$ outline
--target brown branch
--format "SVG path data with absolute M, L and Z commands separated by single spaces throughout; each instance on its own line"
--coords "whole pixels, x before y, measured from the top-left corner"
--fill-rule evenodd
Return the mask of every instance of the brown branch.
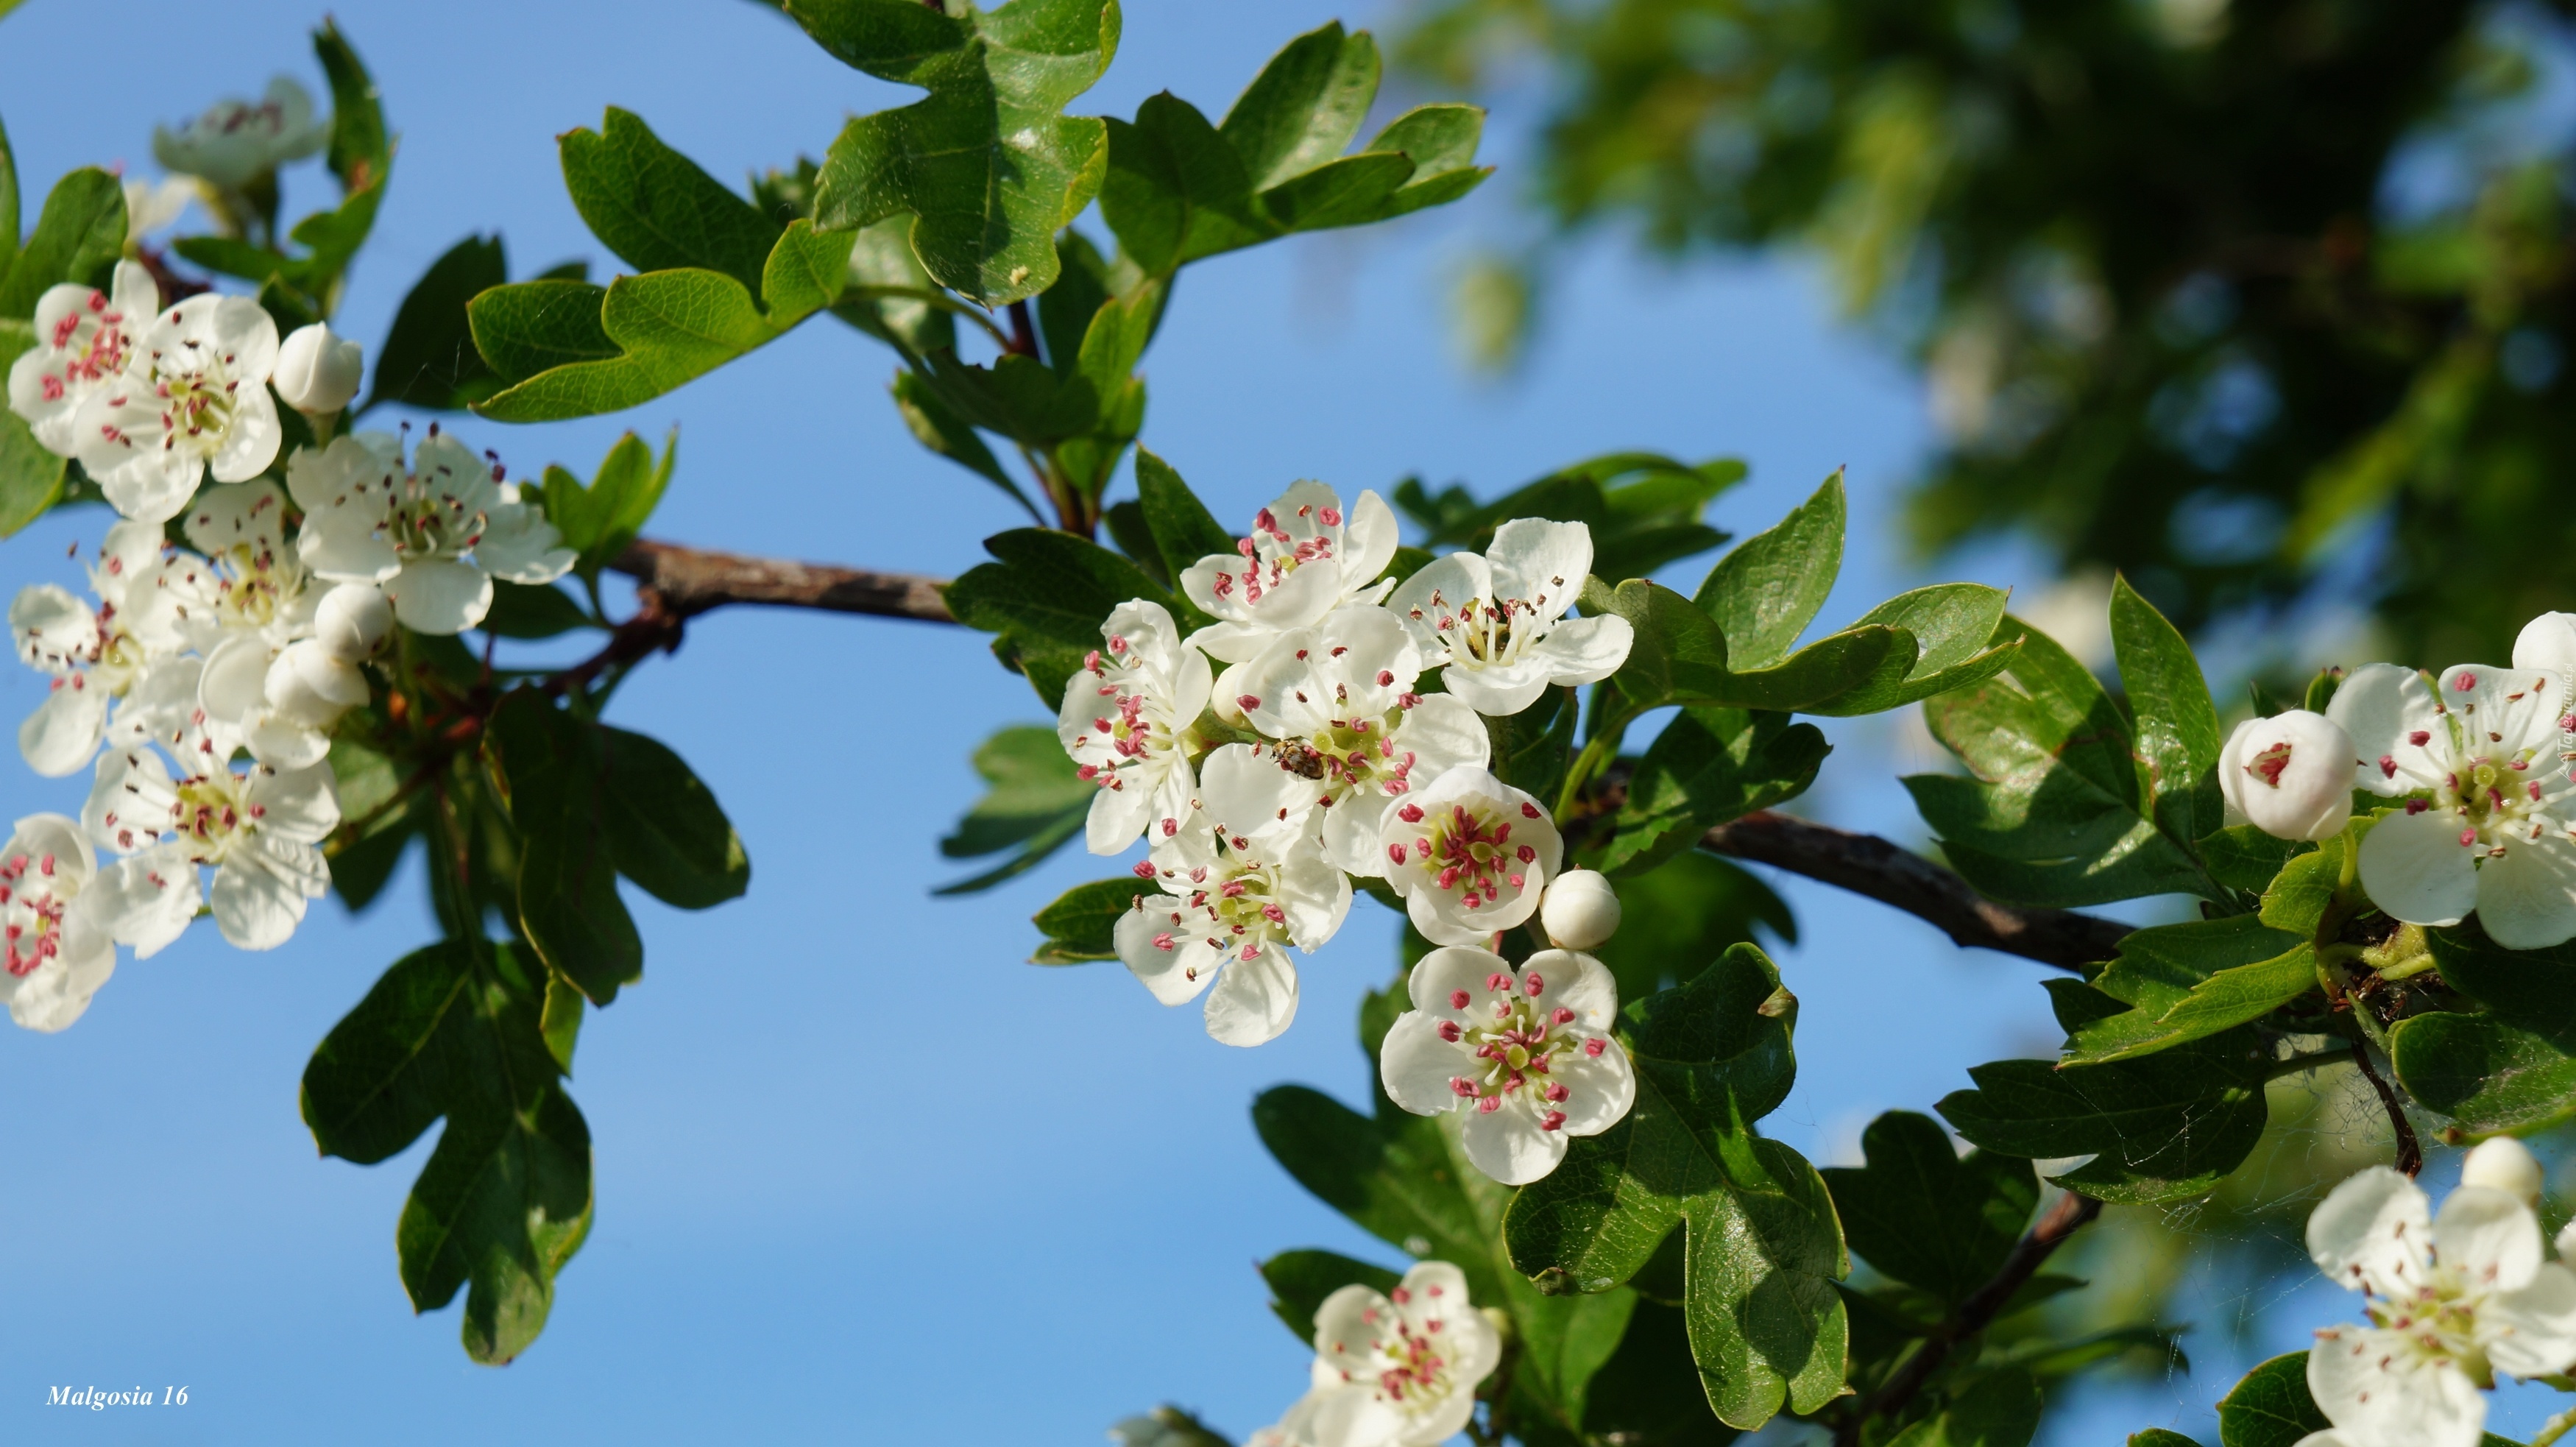
M 2355 1038 L 2351 1043 L 2351 1055 L 2360 1072 L 2374 1089 L 2394 1129 L 2396 1140 L 2395 1168 L 2411 1179 L 2419 1174 L 2423 1164 L 2421 1145 L 2405 1114 L 2403 1105 L 2387 1082 L 2372 1065 L 2365 1042 Z
M 1733 857 L 1768 864 L 1875 899 L 1933 923 L 1959 945 L 1997 950 L 2069 970 L 2110 959 L 2131 927 L 2111 920 L 2060 909 L 2014 907 L 1987 900 L 1953 872 L 1881 838 L 1832 828 L 1770 811 L 1759 811 L 1712 828 L 1701 842 L 1707 848 Z
M 2071 1191 L 2059 1198 L 2012 1250 L 1994 1277 L 1976 1289 L 1874 1393 L 1836 1427 L 1836 1447 L 1854 1447 L 1867 1420 L 1899 1412 L 1920 1390 L 1956 1346 L 1986 1328 L 2047 1259 L 2072 1233 L 2099 1215 L 2103 1202 Z
M 945 581 L 921 576 L 743 556 L 639 539 L 609 565 L 612 570 L 630 576 L 669 614 L 682 620 L 731 603 L 782 606 L 946 623 L 955 621 L 940 595 Z

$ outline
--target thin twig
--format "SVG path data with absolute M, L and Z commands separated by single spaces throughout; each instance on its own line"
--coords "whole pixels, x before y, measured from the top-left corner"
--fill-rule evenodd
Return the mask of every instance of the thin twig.
M 2072 1233 L 2099 1215 L 2103 1202 L 2072 1191 L 2060 1197 L 2011 1251 L 1995 1275 L 1969 1295 L 1951 1316 L 1934 1329 L 1914 1355 L 1906 1359 L 1884 1384 L 1838 1425 L 1835 1435 L 1836 1447 L 1854 1447 L 1867 1420 L 1892 1415 L 1909 1403 L 1957 1345 L 1982 1331 Z
M 1010 335 L 1006 350 L 1013 354 L 1031 358 L 1039 357 L 1039 346 L 1028 303 L 1023 299 L 1009 303 Z
M 683 619 L 729 604 L 780 606 L 947 623 L 955 621 L 942 599 L 943 579 L 744 556 L 640 539 L 608 566 L 637 580 L 640 588 L 656 596 L 665 612 Z
M 2351 1043 L 2351 1055 L 2361 1073 L 2377 1094 L 2393 1127 L 2397 1145 L 2395 1167 L 2411 1179 L 2419 1174 L 2423 1164 L 2421 1145 L 2406 1116 L 2402 1104 L 2391 1087 L 2376 1070 L 2369 1057 L 2367 1044 L 2357 1039 Z
M 1933 923 L 1959 945 L 1991 949 L 2071 970 L 2110 959 L 2131 927 L 2111 920 L 2059 909 L 2014 907 L 1987 900 L 1957 874 L 1879 837 L 1849 832 L 1768 811 L 1758 811 L 1710 829 L 1701 843 L 1715 852 L 1774 866 L 1875 899 Z

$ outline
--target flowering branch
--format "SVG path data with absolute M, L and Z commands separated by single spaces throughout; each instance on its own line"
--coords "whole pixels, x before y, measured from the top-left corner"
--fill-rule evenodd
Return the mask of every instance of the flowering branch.
M 1911 1401 L 1956 1346 L 1986 1328 L 2056 1249 L 2075 1231 L 2101 1214 L 2102 1201 L 2071 1191 L 2061 1196 L 2016 1244 L 1995 1275 L 1969 1295 L 1949 1318 L 1934 1328 L 1919 1349 L 1896 1369 L 1886 1382 L 1836 1428 L 1835 1447 L 1854 1447 L 1867 1420 L 1894 1414 Z
M 1961 946 L 1998 950 L 2068 970 L 2111 958 L 2130 925 L 2061 909 L 2013 907 L 1983 898 L 1959 875 L 1877 836 L 1848 832 L 1769 811 L 1758 811 L 1710 829 L 1701 843 L 1715 852 L 1771 865 L 1869 897 L 1927 920 Z

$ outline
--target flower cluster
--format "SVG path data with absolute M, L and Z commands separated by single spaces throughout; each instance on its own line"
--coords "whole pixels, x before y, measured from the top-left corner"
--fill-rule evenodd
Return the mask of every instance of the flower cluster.
M 1358 1284 L 1343 1286 L 1328 1296 L 1316 1313 L 1311 1390 L 1276 1424 L 1253 1434 L 1251 1447 L 1435 1447 L 1465 1429 L 1474 1412 L 1476 1387 L 1499 1365 L 1502 1344 L 1496 1327 L 1472 1305 L 1463 1272 L 1448 1261 L 1424 1261 L 1416 1265 L 1386 1294 Z
M 283 434 L 274 382 L 325 436 L 355 389 L 360 358 L 319 324 L 285 339 L 256 300 L 203 294 L 164 309 L 150 272 L 123 262 L 107 292 L 65 283 L 38 299 L 36 344 L 10 366 L 9 402 L 45 448 L 75 461 L 119 514 L 88 570 L 89 598 L 48 582 L 22 589 L 8 611 L 17 656 L 50 679 L 50 693 L 18 731 L 27 763 L 49 778 L 93 770 L 93 789 L 78 823 L 49 814 L 22 821 L 0 864 L 0 913 L 7 913 L 6 997 L 19 1024 L 50 1030 L 71 1023 L 112 968 L 115 944 L 147 957 L 175 940 L 204 906 L 234 946 L 265 950 L 286 941 L 331 878 L 320 847 L 341 818 L 328 757 L 334 726 L 372 698 L 366 670 L 399 623 L 420 633 L 451 634 L 482 622 L 496 578 L 542 584 L 566 572 L 574 556 L 495 464 L 433 428 L 406 461 L 401 437 L 365 432 L 278 458 Z M 295 375 L 272 377 L 283 354 Z
M 2481 1440 L 2494 1373 L 2530 1378 L 2561 1374 L 2576 1362 L 2576 1270 L 2544 1257 L 2544 1238 L 2535 1212 L 2542 1175 L 2527 1150 L 2508 1137 L 2479 1145 L 2464 1165 L 2462 1183 L 2434 1214 L 2425 1193 L 2393 1169 L 2374 1167 L 2340 1183 L 2310 1216 L 2306 1236 L 2312 1258 L 2332 1279 L 2365 1295 L 2367 1324 L 2345 1324 L 2319 1331 L 2306 1368 L 2310 1393 L 2333 1427 L 2303 1439 L 2301 1447 L 2475 1447 Z M 2576 1231 L 2562 1231 L 2555 1245 L 2561 1258 L 2576 1250 Z
M 1212 623 L 1186 635 L 1165 606 L 1139 599 L 1115 609 L 1062 699 L 1058 735 L 1094 795 L 1086 824 L 1089 849 L 1115 855 L 1144 835 L 1150 852 L 1134 869 L 1143 886 L 1114 932 L 1118 958 L 1166 1005 L 1204 997 L 1207 1029 L 1219 1041 L 1249 1047 L 1276 1037 L 1295 1017 L 1298 983 L 1290 951 L 1314 952 L 1339 930 L 1358 880 L 1400 897 L 1415 928 L 1451 955 L 1493 961 L 1467 974 L 1524 977 L 1485 950 L 1551 902 L 1546 926 L 1567 948 L 1592 949 L 1617 925 L 1617 900 L 1597 873 L 1564 873 L 1564 846 L 1547 805 L 1490 773 L 1487 717 L 1519 712 L 1549 688 L 1598 682 L 1625 662 L 1631 626 L 1618 616 L 1566 618 L 1593 561 L 1585 525 L 1521 519 L 1502 526 L 1487 554 L 1452 553 L 1397 585 L 1383 576 L 1397 548 L 1394 515 L 1373 491 L 1349 508 L 1324 484 L 1300 481 L 1259 514 L 1233 554 L 1207 556 L 1181 573 L 1182 592 Z M 1535 1179 L 1563 1156 L 1565 1134 L 1602 1130 L 1627 1110 L 1627 1059 L 1606 1039 L 1616 994 L 1599 964 L 1558 950 L 1528 963 L 1529 997 L 1505 1008 L 1509 1026 L 1460 1020 L 1437 1046 L 1493 1050 L 1491 1091 L 1467 1133 L 1475 1160 L 1503 1180 Z M 1437 1090 L 1397 1090 L 1398 1103 L 1431 1114 L 1459 1106 L 1444 1068 Z M 1556 980 L 1562 996 L 1535 1004 L 1542 980 Z

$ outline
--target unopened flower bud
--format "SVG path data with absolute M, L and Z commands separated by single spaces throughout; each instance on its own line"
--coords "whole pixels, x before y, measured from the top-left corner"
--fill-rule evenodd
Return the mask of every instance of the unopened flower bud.
M 2530 1208 L 2538 1210 L 2544 1175 L 2532 1153 L 2519 1141 L 2510 1137 L 2496 1137 L 2479 1144 L 2468 1153 L 2462 1165 L 2461 1185 L 2492 1188 L 2512 1196 Z
M 269 707 L 280 716 L 313 729 L 328 729 L 346 709 L 366 704 L 370 693 L 364 676 L 353 664 L 333 656 L 316 640 L 305 640 L 290 645 L 271 663 L 264 682 Z
M 326 323 L 315 323 L 291 332 L 281 344 L 271 382 L 282 399 L 301 412 L 320 415 L 339 412 L 354 398 L 359 388 L 364 363 L 361 344 L 334 334 Z
M 1547 886 L 1541 908 L 1541 923 L 1552 942 L 1560 948 L 1581 951 L 1594 950 L 1613 936 L 1622 920 L 1622 907 L 1609 881 L 1598 871 L 1577 869 L 1561 875 Z
M 391 604 L 373 583 L 358 583 L 338 585 L 322 597 L 314 618 L 315 639 L 330 656 L 352 664 L 373 656 L 390 634 L 395 623 Z
M 2221 753 L 2218 772 L 2227 805 L 2264 832 L 2286 840 L 2323 840 L 2337 834 L 2349 820 L 2356 754 L 2351 738 L 2334 722 L 2314 712 L 2294 710 L 2271 717 L 2250 720 L 2239 726 Z

